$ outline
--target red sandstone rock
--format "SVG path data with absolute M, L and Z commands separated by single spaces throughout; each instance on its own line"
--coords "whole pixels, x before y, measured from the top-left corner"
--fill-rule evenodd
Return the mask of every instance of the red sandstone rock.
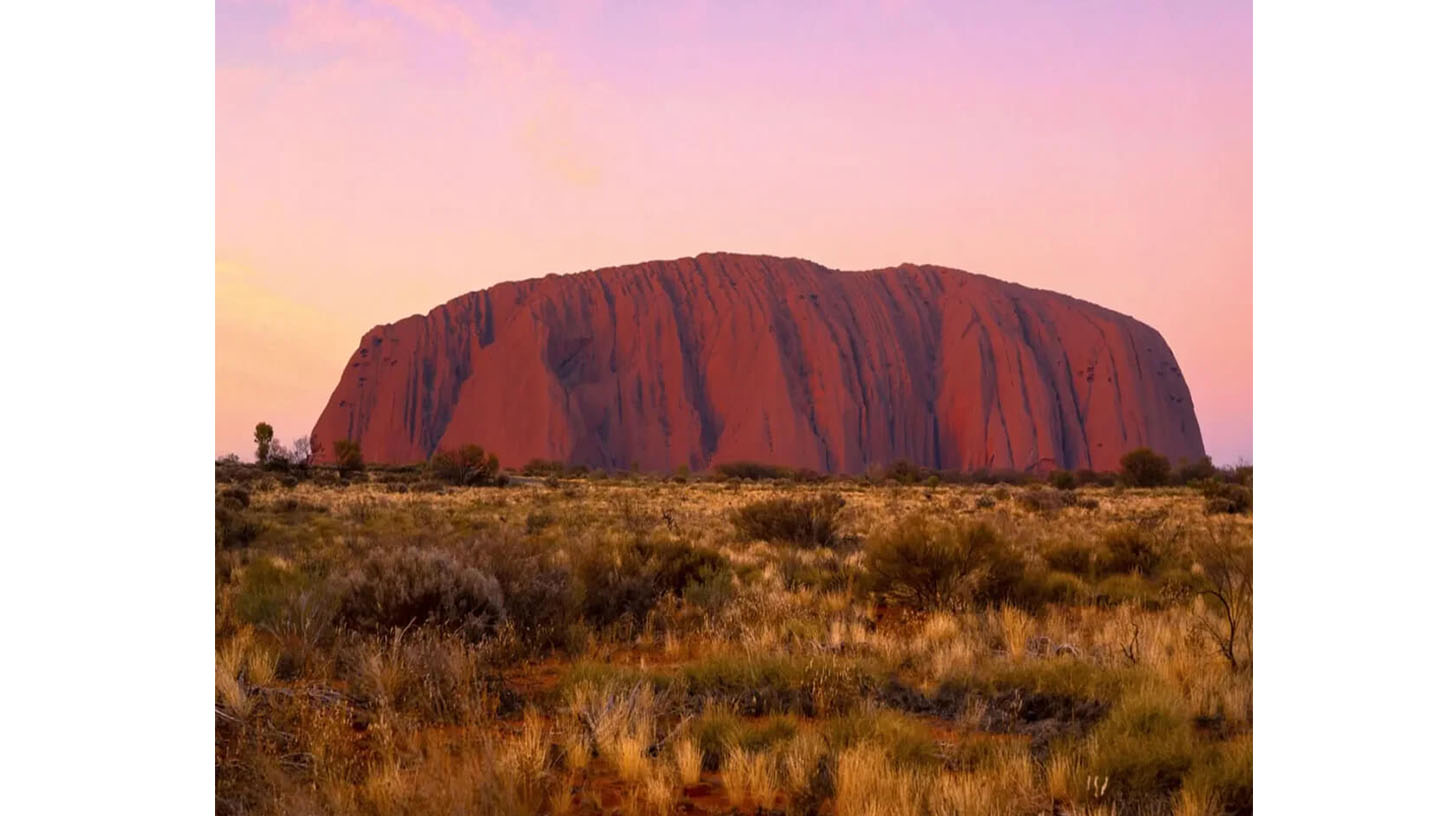
M 503 284 L 457 298 L 430 311 L 365 334 L 313 430 L 328 460 L 334 439 L 358 440 L 367 462 L 422 462 L 437 448 L 476 442 L 512 467 L 538 457 L 594 466 L 665 470 L 744 460 L 852 473 L 902 458 L 933 468 L 1116 468 L 1122 453 L 1145 444 L 1175 460 L 1203 456 L 1204 448 L 1188 389 L 1171 351 L 1157 331 L 1126 316 L 1069 297 L 947 268 L 909 265 L 867 272 L 838 272 L 804 260 L 725 254 L 706 255 Z

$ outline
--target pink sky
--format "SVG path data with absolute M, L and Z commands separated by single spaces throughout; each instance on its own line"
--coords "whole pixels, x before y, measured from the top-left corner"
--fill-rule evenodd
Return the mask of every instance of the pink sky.
M 456 295 L 507 280 L 720 250 L 804 257 L 843 270 L 932 262 L 1077 296 L 1134 316 L 1163 333 L 1188 379 L 1206 446 L 1219 464 L 1252 459 L 1251 192 L 1251 12 L 1247 2 L 919 2 L 911 0 L 830 4 L 672 2 L 449 2 L 445 0 L 219 0 L 217 7 L 217 453 L 247 452 L 254 423 L 267 419 L 285 440 L 308 434 L 360 336 L 373 326 L 423 312 Z

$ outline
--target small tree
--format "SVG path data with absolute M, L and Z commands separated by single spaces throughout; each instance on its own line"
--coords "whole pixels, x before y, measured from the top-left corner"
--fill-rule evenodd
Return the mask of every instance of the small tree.
M 300 437 L 295 439 L 287 457 L 290 465 L 301 470 L 306 470 L 312 459 L 312 446 L 309 437 Z
M 260 422 L 255 427 L 254 440 L 256 447 L 256 458 L 259 464 L 266 464 L 273 446 L 274 431 L 271 425 L 265 422 Z
M 1220 651 L 1235 672 L 1240 668 L 1240 654 L 1245 646 L 1251 646 L 1253 554 L 1251 545 L 1241 541 L 1228 529 L 1211 530 L 1193 541 L 1191 545 L 1195 561 L 1193 590 L 1204 599 L 1203 613 L 1199 620 L 1199 627 L 1213 637 Z
M 1169 460 L 1146 447 L 1140 447 L 1129 452 L 1121 459 L 1122 475 L 1128 484 L 1139 487 L 1148 487 L 1166 484 L 1170 476 L 1171 468 Z
M 265 466 L 270 470 L 284 470 L 289 468 L 292 464 L 291 452 L 278 439 L 271 439 L 269 445 Z
M 363 461 L 361 447 L 356 441 L 344 439 L 334 441 L 333 448 L 336 461 L 341 472 L 354 472 L 362 469 Z

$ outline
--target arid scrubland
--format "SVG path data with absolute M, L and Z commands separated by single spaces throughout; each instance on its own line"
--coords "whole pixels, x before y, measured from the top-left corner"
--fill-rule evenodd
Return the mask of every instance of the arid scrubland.
M 1195 489 L 895 484 L 682 479 L 546 479 L 503 487 L 444 487 L 407 474 L 375 470 L 343 483 L 331 472 L 298 481 L 250 468 L 218 466 L 216 554 L 216 788 L 219 813 L 422 814 L 448 813 L 1243 814 L 1252 811 L 1252 516 L 1224 509 Z

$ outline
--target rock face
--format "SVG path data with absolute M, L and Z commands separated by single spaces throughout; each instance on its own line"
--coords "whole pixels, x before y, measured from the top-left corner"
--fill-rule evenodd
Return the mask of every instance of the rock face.
M 748 460 L 834 472 L 855 472 L 903 458 L 931 468 L 1115 468 L 1125 451 L 1145 444 L 1177 461 L 1205 454 L 1186 382 L 1159 332 L 1127 316 L 1072 298 L 943 267 L 908 265 L 866 272 L 839 272 L 800 259 L 710 254 L 497 285 L 365 334 L 312 432 L 328 461 L 335 439 L 359 441 L 367 462 L 421 462 L 438 448 L 477 443 L 511 467 L 537 457 L 593 466 L 660 470 Z

